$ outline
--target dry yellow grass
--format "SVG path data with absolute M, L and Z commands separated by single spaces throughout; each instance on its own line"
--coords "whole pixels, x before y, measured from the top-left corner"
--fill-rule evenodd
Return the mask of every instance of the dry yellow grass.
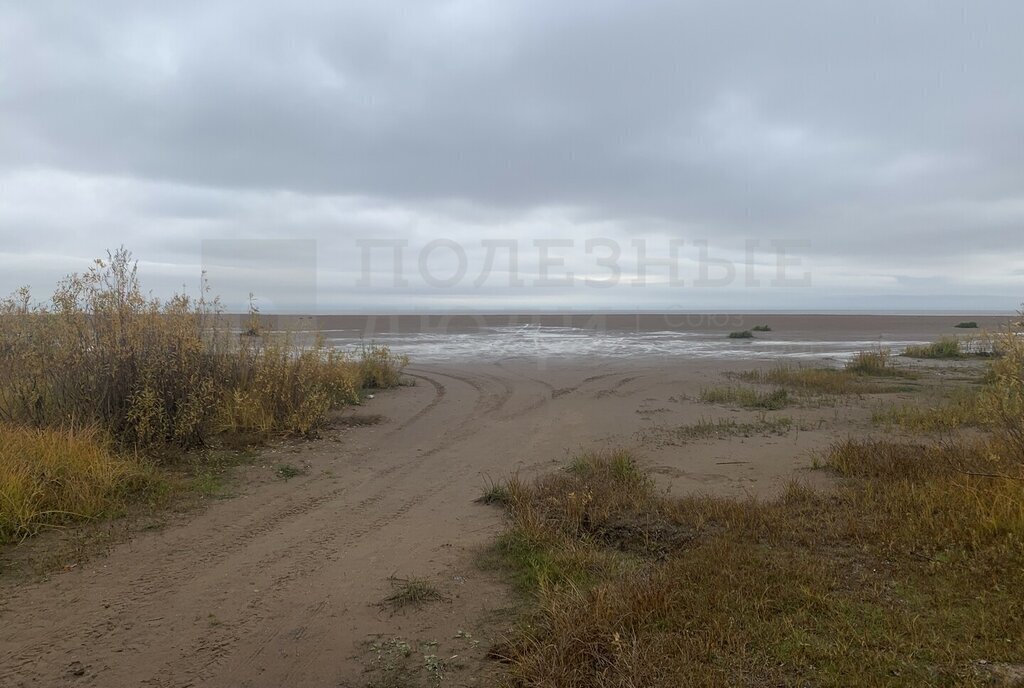
M 761 391 L 747 387 L 735 386 L 717 386 L 701 388 L 699 399 L 703 402 L 714 404 L 734 404 L 744 408 L 768 410 L 776 410 L 784 408 L 793 402 L 785 388 L 776 388 L 769 391 Z
M 991 424 L 997 434 L 1002 437 L 1005 443 L 1016 451 L 1019 456 L 1024 456 L 1024 332 L 1011 328 L 996 338 L 996 347 L 1001 355 L 990 363 L 988 382 L 981 396 L 980 408 L 991 420 Z M 1022 312 L 1019 326 L 1024 328 L 1024 314 Z
M 875 423 L 898 426 L 912 431 L 923 432 L 954 431 L 965 427 L 981 427 L 989 424 L 990 419 L 982 408 L 982 396 L 975 390 L 962 390 L 937 403 L 926 405 L 921 403 L 893 406 L 875 411 L 871 417 Z
M 866 394 L 904 391 L 906 386 L 872 379 L 868 376 L 843 368 L 804 367 L 784 364 L 765 370 L 759 369 L 734 373 L 732 377 L 747 382 L 781 387 L 806 396 L 833 397 L 854 394 Z
M 33 535 L 44 529 L 58 527 L 73 522 L 117 515 L 131 502 L 151 493 L 160 484 L 154 472 L 138 460 L 113 454 L 102 434 L 93 429 L 33 429 L 0 424 L 0 543 L 17 541 Z
M 877 349 L 857 352 L 845 365 L 844 369 L 852 374 L 880 377 L 911 377 L 909 373 L 897 367 L 891 350 L 882 346 Z
M 1017 593 L 1024 582 L 1024 479 L 1021 464 L 995 459 L 987 444 L 952 447 L 844 442 L 828 451 L 826 464 L 846 478 L 837 491 L 819 492 L 795 483 L 777 500 L 763 501 L 699 497 L 669 499 L 623 454 L 583 456 L 567 471 L 527 484 L 514 481 L 506 487 L 510 526 L 493 553 L 533 602 L 504 642 L 493 650 L 508 663 L 507 685 L 585 687 L 766 685 L 874 686 L 891 685 L 993 685 L 985 666 L 1024 661 L 1024 604 Z
M 527 484 L 516 480 L 494 489 L 509 514 L 509 528 L 493 548 L 491 563 L 501 565 L 528 595 L 528 609 L 493 653 L 506 661 L 505 685 L 615 688 L 741 685 L 888 686 L 923 685 L 964 686 L 1010 685 L 1010 677 L 1024 672 L 1024 458 L 1024 345 L 1018 335 L 1008 332 L 977 404 L 989 417 L 987 436 L 933 444 L 851 439 L 834 444 L 817 463 L 839 477 L 835 488 L 823 492 L 793 482 L 778 499 L 764 501 L 693 496 L 675 500 L 660 492 L 627 453 L 583 455 L 565 471 Z
M 150 475 L 129 454 L 153 464 L 156 457 L 226 439 L 225 434 L 248 439 L 274 434 L 311 435 L 324 424 L 331 409 L 359 401 L 362 388 L 394 386 L 406 361 L 383 347 L 370 346 L 352 355 L 332 350 L 319 337 L 303 344 L 286 334 L 261 333 L 257 313 L 252 312 L 246 333 L 232 329 L 215 299 L 177 295 L 164 302 L 145 296 L 129 253 L 123 249 L 94 264 L 88 273 L 66 277 L 48 302 L 36 303 L 26 288 L 0 303 L 0 423 L 4 427 L 0 473 L 0 541 L 23 538 L 43 528 L 117 512 Z
M 991 355 L 985 382 L 980 389 L 956 390 L 941 402 L 927 405 L 915 403 L 878 410 L 873 415 L 874 422 L 895 425 L 918 432 L 952 431 L 967 427 L 984 428 L 1002 438 L 1004 446 L 1024 455 L 1024 337 L 1012 329 L 1001 333 L 986 336 L 984 351 L 999 353 Z M 976 348 L 962 352 L 960 357 L 977 354 L 971 351 L 982 350 Z M 937 354 L 929 357 L 954 358 L 959 356 Z

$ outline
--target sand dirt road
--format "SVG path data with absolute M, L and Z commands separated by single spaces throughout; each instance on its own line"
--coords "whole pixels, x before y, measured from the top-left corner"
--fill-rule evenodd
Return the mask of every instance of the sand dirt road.
M 582 448 L 629 446 L 675 491 L 700 490 L 729 494 L 771 493 L 808 461 L 808 453 L 865 415 L 860 410 L 812 409 L 803 432 L 678 446 L 650 440 L 650 429 L 735 413 L 693 402 L 702 385 L 718 383 L 723 364 L 654 362 L 570 364 L 511 361 L 461 366 L 411 366 L 415 386 L 383 393 L 352 413 L 382 413 L 387 419 L 378 425 L 348 428 L 333 438 L 267 449 L 266 464 L 282 453 L 309 466 L 308 474 L 288 481 L 269 479 L 244 482 L 239 496 L 221 500 L 169 527 L 135 534 L 109 554 L 31 585 L 0 582 L 0 686 L 253 686 L 365 686 L 366 644 L 379 635 L 450 638 L 508 603 L 504 585 L 473 566 L 473 553 L 501 530 L 501 511 L 474 503 L 488 479 L 548 470 Z M 388 593 L 391 574 L 425 576 L 439 582 L 449 599 L 426 612 L 392 616 L 375 605 Z M 457 685 L 472 685 L 482 650 L 468 653 Z

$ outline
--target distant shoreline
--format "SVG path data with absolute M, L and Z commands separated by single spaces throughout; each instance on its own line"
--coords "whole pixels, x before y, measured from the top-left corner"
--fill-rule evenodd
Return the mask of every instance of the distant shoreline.
M 888 310 L 855 309 L 815 310 L 784 309 L 772 310 L 707 309 L 671 310 L 624 310 L 620 309 L 602 310 L 580 310 L 559 309 L 555 310 L 482 310 L 478 311 L 466 310 L 378 311 L 360 311 L 311 313 L 307 311 L 271 311 L 261 312 L 262 316 L 303 318 L 316 317 L 480 317 L 490 318 L 567 316 L 582 317 L 598 315 L 611 316 L 662 316 L 712 315 L 833 316 L 926 317 L 1014 317 L 1018 311 L 993 309 L 963 310 L 914 310 L 910 309 Z M 228 312 L 228 316 L 242 316 L 247 314 L 240 312 Z

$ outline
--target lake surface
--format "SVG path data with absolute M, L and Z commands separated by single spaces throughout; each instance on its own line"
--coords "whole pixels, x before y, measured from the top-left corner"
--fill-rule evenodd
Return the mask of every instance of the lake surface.
M 656 358 L 773 359 L 782 358 L 844 361 L 858 351 L 886 347 L 898 352 L 908 345 L 932 342 L 942 336 L 978 336 L 983 330 L 1003 327 L 1009 316 L 749 314 L 572 314 L 527 315 L 321 316 L 312 319 L 329 344 L 348 350 L 370 342 L 384 344 L 418 362 L 562 358 Z M 730 339 L 727 334 L 764 324 L 772 328 L 770 332 L 755 332 L 753 339 Z M 980 329 L 966 330 L 953 327 L 964 318 L 979 321 Z

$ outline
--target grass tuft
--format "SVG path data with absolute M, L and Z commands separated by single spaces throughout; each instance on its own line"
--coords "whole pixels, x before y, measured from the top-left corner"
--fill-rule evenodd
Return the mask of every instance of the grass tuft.
M 975 321 L 963 321 L 953 326 L 956 328 L 967 329 L 974 329 L 978 328 L 978 323 Z
M 778 388 L 768 391 L 761 391 L 747 387 L 731 386 L 703 388 L 700 394 L 700 400 L 705 403 L 720 404 L 735 404 L 744 408 L 768 410 L 776 410 L 784 408 L 792 402 L 787 390 L 783 388 Z
M 926 359 L 959 359 L 965 357 L 965 354 L 961 347 L 960 340 L 955 337 L 942 337 L 938 341 L 925 345 L 913 345 L 905 348 L 902 355 L 908 357 Z
M 0 543 L 21 541 L 46 529 L 58 528 L 74 522 L 119 515 L 131 504 L 154 494 L 160 482 L 153 471 L 136 458 L 114 454 L 102 433 L 93 428 L 65 429 L 27 428 L 0 423 Z
M 491 482 L 487 487 L 482 495 L 475 500 L 478 503 L 488 505 L 495 504 L 504 505 L 508 503 L 510 498 L 510 494 L 507 486 L 497 482 Z
M 753 332 L 768 332 L 773 331 L 771 327 L 765 324 L 761 324 L 763 325 L 758 325 L 751 328 Z
M 728 333 L 728 338 L 733 339 L 747 339 L 754 338 L 753 332 L 750 330 L 744 330 L 742 331 L 736 331 Z
M 282 478 L 286 481 L 299 476 L 305 475 L 308 471 L 306 468 L 297 466 L 289 463 L 285 463 L 277 466 L 275 472 L 278 477 Z
M 911 377 L 908 372 L 897 368 L 890 349 L 880 348 L 873 350 L 857 352 L 845 365 L 845 370 L 856 375 L 862 375 L 880 377 Z
M 393 592 L 381 602 L 381 606 L 387 607 L 396 610 L 412 607 L 418 608 L 430 602 L 443 601 L 447 598 L 425 579 L 421 578 L 398 578 L 393 576 L 388 579 Z

